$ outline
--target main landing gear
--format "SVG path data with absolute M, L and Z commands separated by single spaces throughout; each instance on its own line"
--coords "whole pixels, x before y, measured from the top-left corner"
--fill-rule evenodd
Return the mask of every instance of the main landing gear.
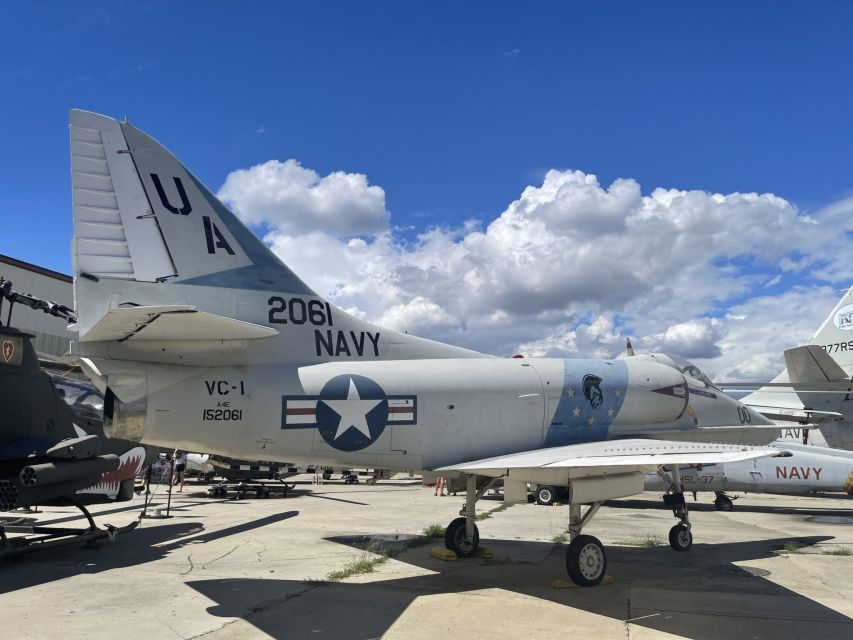
M 445 547 L 455 552 L 460 558 L 473 556 L 479 545 L 479 533 L 476 523 L 476 502 L 495 484 L 496 480 L 492 479 L 478 490 L 477 485 L 477 476 L 466 476 L 466 501 L 459 513 L 460 517 L 453 520 L 447 527 L 445 533 Z
M 728 512 L 733 510 L 733 499 L 722 492 L 715 492 L 716 496 L 714 503 L 717 510 L 722 511 Z
M 670 489 L 663 497 L 664 503 L 672 509 L 673 515 L 681 521 L 670 529 L 669 536 L 670 546 L 676 551 L 682 552 L 689 550 L 692 546 L 693 541 L 686 503 L 684 497 L 680 476 L 680 471 L 677 465 L 673 465 L 669 473 Z M 666 476 L 663 471 L 659 469 L 659 474 Z
M 581 586 L 595 586 L 602 581 L 606 573 L 607 561 L 605 549 L 599 540 L 593 536 L 581 534 L 583 527 L 587 525 L 600 508 L 602 502 L 594 502 L 583 512 L 580 504 L 570 504 L 569 531 L 571 540 L 566 553 L 566 569 L 572 581 Z M 458 517 L 448 525 L 445 535 L 445 548 L 454 551 L 459 558 L 469 557 L 475 554 L 479 546 L 479 533 L 476 523 L 476 503 L 497 481 L 491 480 L 478 489 L 477 476 L 466 476 L 466 501 Z
M 607 559 L 605 549 L 599 540 L 592 536 L 581 533 L 583 527 L 588 524 L 601 506 L 602 502 L 595 502 L 587 507 L 585 512 L 581 514 L 581 504 L 570 504 L 570 511 L 569 532 L 571 541 L 568 547 L 565 560 L 567 571 L 571 580 L 580 586 L 594 586 L 599 584 L 605 576 L 607 565 Z

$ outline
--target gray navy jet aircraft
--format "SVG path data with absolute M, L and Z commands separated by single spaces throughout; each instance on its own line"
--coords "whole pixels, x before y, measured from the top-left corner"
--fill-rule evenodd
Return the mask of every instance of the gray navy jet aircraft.
M 817 427 L 825 440 L 831 447 L 853 450 L 853 286 L 841 298 L 813 336 L 808 345 L 785 350 L 786 369 L 769 383 L 753 385 L 759 387 L 740 400 L 770 419 L 789 422 L 789 426 L 802 428 L 803 439 L 808 441 L 808 430 Z M 734 388 L 748 386 L 742 382 L 730 382 L 723 385 Z
M 475 503 L 497 479 L 503 479 L 508 500 L 525 492 L 528 483 L 566 486 L 570 500 L 567 569 L 572 580 L 581 585 L 597 585 L 606 574 L 606 553 L 599 540 L 582 532 L 604 500 L 642 493 L 645 472 L 658 471 L 670 478 L 666 501 L 680 521 L 670 531 L 670 544 L 679 552 L 691 548 L 692 534 L 680 480 L 680 468 L 784 455 L 784 451 L 759 446 L 778 438 L 779 429 L 767 418 L 722 393 L 692 364 L 657 355 L 616 360 L 541 358 L 503 359 L 381 328 L 346 314 L 309 288 L 255 236 L 165 148 L 129 123 L 75 109 L 71 114 L 75 292 L 77 315 L 75 350 L 86 372 L 105 395 L 105 424 L 111 435 L 164 447 L 209 452 L 234 458 L 417 471 L 465 480 L 465 505 L 446 530 L 445 545 L 459 556 L 471 556 L 479 546 Z

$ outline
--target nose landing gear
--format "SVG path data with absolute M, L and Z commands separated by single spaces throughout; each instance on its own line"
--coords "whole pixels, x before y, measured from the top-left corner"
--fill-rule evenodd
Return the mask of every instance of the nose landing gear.
M 680 478 L 680 471 L 677 465 L 673 465 L 670 471 L 670 479 L 671 487 L 670 492 L 663 496 L 664 503 L 672 509 L 673 515 L 681 521 L 671 528 L 669 534 L 669 543 L 674 550 L 681 552 L 689 550 L 692 546 L 693 540 L 689 518 Z

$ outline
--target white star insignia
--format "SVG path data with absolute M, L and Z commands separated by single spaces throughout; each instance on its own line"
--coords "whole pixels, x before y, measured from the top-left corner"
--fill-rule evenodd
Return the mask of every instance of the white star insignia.
M 591 426 L 596 422 L 595 417 L 590 417 L 587 424 Z
M 608 409 L 607 413 L 609 417 L 612 417 L 614 414 L 614 409 L 610 408 L 612 409 Z
M 616 389 L 614 392 L 614 393 L 616 397 L 620 397 L 621 395 L 621 391 L 620 389 Z
M 581 412 L 579 408 L 577 407 L 575 407 L 572 412 L 574 417 L 578 417 L 579 416 Z
M 575 393 L 573 388 L 569 388 L 567 391 L 567 394 L 569 398 L 573 398 L 575 394 Z
M 321 400 L 340 416 L 340 421 L 334 439 L 336 440 L 351 428 L 355 428 L 370 440 L 371 436 L 366 417 L 368 413 L 379 404 L 382 400 L 362 400 L 352 379 L 350 379 L 348 394 L 346 400 Z

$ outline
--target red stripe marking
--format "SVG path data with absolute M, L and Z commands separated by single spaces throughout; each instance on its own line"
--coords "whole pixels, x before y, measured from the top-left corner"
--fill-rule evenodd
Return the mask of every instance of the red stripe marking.
M 313 408 L 287 408 L 287 415 L 314 415 L 316 410 Z
M 389 413 L 412 413 L 414 408 L 410 407 L 389 407 L 388 410 Z

